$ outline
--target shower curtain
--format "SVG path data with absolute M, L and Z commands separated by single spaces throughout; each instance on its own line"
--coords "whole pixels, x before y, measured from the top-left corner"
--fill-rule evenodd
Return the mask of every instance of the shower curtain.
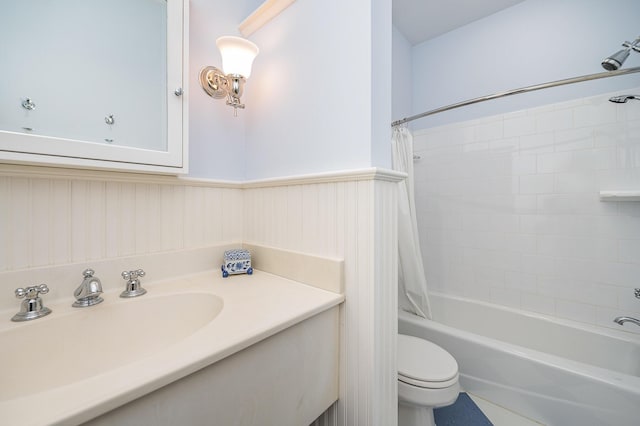
M 398 201 L 398 268 L 399 302 L 400 308 L 425 318 L 431 319 L 431 311 L 428 298 L 426 278 L 422 260 L 422 256 L 420 248 L 415 207 L 413 167 L 413 137 L 408 128 L 403 126 L 394 126 L 392 137 L 392 162 L 394 170 L 407 173 L 407 177 L 400 185 Z M 406 300 L 401 296 L 405 294 Z

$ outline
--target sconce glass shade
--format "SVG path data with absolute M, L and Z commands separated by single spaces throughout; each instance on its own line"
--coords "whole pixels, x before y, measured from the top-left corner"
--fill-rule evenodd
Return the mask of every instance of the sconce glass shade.
M 243 38 L 231 36 L 224 36 L 216 39 L 216 44 L 222 55 L 222 65 L 224 73 L 228 75 L 240 75 L 246 78 L 250 78 L 252 63 L 259 52 L 258 47 L 253 43 Z

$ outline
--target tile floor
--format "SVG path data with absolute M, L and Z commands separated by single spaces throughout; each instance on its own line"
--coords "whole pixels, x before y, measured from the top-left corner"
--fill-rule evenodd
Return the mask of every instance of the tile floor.
M 469 393 L 471 398 L 493 424 L 495 426 L 540 426 L 542 424 L 521 416 L 515 413 L 481 398 Z

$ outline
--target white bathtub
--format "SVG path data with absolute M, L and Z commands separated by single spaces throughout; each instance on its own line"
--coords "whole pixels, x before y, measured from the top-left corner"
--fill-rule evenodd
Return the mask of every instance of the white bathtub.
M 399 312 L 399 332 L 424 338 L 440 345 L 456 358 L 460 367 L 462 387 L 467 391 L 547 425 L 562 426 L 640 425 L 640 336 L 621 331 L 610 330 L 523 312 L 486 303 L 432 293 L 430 297 L 435 321 L 426 320 L 404 312 Z

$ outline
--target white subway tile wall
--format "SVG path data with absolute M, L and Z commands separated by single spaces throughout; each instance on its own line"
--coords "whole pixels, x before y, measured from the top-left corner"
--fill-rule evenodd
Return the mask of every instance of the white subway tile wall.
M 420 234 L 430 290 L 462 296 L 617 329 L 612 319 L 620 314 L 640 317 L 640 301 L 633 296 L 633 287 L 640 287 L 640 202 L 601 202 L 598 196 L 600 190 L 640 190 L 640 101 L 616 104 L 607 101 L 610 94 L 444 126 L 416 131 L 414 150 L 422 158 L 415 163 L 416 201 Z M 639 332 L 630 326 L 624 330 Z

